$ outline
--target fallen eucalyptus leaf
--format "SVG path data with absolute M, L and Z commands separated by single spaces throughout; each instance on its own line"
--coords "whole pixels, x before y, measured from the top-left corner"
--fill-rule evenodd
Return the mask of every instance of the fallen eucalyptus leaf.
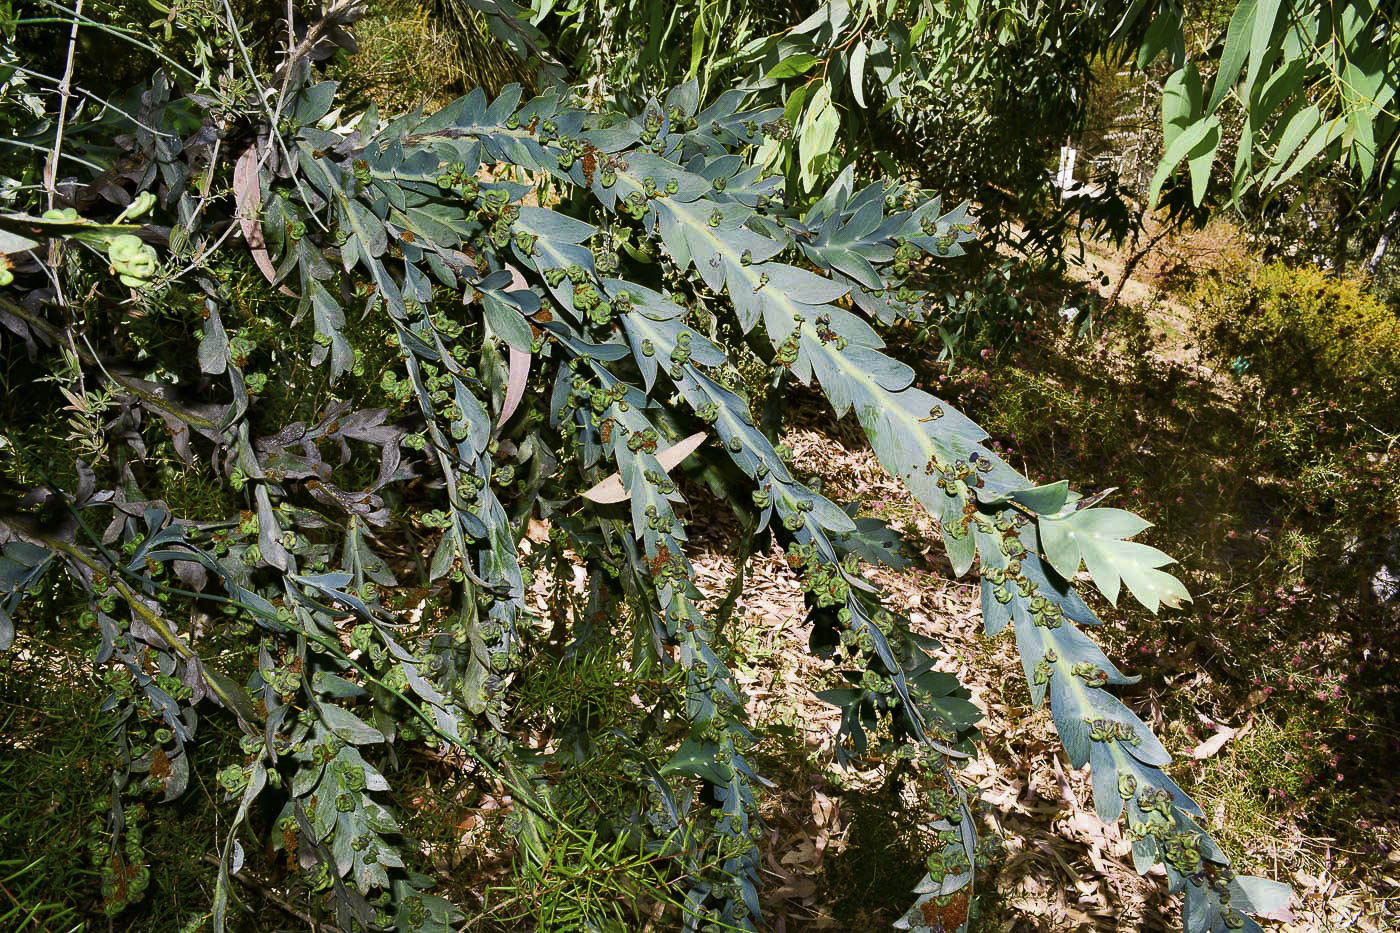
M 705 432 L 698 432 L 656 453 L 656 459 L 668 473 L 700 446 L 705 440 Z M 582 494 L 583 498 L 595 502 L 607 504 L 626 501 L 629 497 L 624 487 L 620 473 L 615 472 Z
M 507 389 L 497 425 L 504 425 L 516 410 L 523 396 L 530 370 L 531 356 L 528 352 L 509 345 L 508 366 L 509 371 Z M 512 276 L 511 291 L 525 289 L 528 285 L 519 271 L 514 266 L 508 266 Z
M 258 173 L 257 145 L 251 145 L 237 158 L 233 173 L 233 186 L 239 222 L 249 249 L 255 264 L 271 284 L 277 284 L 276 270 L 271 261 L 259 219 L 261 207 Z M 279 290 L 287 296 L 298 297 L 285 285 L 279 285 Z

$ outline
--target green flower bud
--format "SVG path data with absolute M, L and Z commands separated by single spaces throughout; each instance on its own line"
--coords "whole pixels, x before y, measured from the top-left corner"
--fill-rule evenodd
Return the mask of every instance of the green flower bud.
M 147 213 L 156 203 L 156 194 L 149 192 L 141 192 L 122 212 L 117 219 L 118 222 L 137 219 Z
M 158 259 L 154 248 L 144 243 L 136 235 L 124 234 L 111 238 L 108 242 L 107 252 L 110 264 L 122 283 L 135 288 L 143 287 L 158 267 Z

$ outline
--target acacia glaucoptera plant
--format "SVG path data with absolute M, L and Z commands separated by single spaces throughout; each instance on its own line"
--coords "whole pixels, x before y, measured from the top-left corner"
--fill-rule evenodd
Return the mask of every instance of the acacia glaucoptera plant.
M 1125 824 L 1140 871 L 1163 865 L 1189 931 L 1246 929 L 1288 897 L 1283 885 L 1238 875 L 1199 824 L 1200 810 L 1163 771 L 1170 757 L 1145 724 L 1106 688 L 1131 682 L 1081 630 L 1099 621 L 1073 585 L 1082 567 L 1110 601 L 1125 587 L 1150 610 L 1188 598 L 1161 552 L 1129 539 L 1147 526 L 1126 510 L 1089 506 L 1063 482 L 1037 486 L 992 453 L 975 423 L 914 384 L 913 369 L 885 353 L 879 328 L 918 312 L 925 298 L 908 279 L 920 262 L 955 259 L 975 219 L 885 179 L 858 184 L 849 165 L 813 204 L 791 207 L 754 158 L 780 129 L 780 108 L 747 109 L 738 89 L 703 101 L 693 80 L 627 114 L 585 110 L 562 91 L 472 93 L 433 113 L 346 113 L 316 64 L 349 38 L 358 5 L 341 0 L 292 19 L 278 64 L 259 68 L 225 4 L 228 62 L 209 71 L 163 56 L 145 85 L 60 123 L 39 120 L 6 171 L 47 183 L 16 186 L 0 227 L 6 266 L 0 312 L 9 378 L 33 377 L 2 425 L 5 499 L 0 516 L 0 648 L 38 614 L 77 604 L 70 624 L 90 629 L 121 751 L 98 855 L 112 912 L 139 896 L 150 874 L 130 840 L 133 808 L 179 798 L 197 768 L 215 775 L 233 815 L 220 846 L 213 922 L 224 929 L 251 830 L 327 899 L 343 929 L 447 929 L 458 911 L 409 866 L 411 843 L 384 802 L 398 753 L 415 744 L 462 755 L 511 791 L 521 859 L 545 860 L 552 837 L 573 831 L 556 795 L 548 756 L 588 756 L 591 743 L 622 742 L 636 789 L 608 818 L 611 833 L 664 863 L 675 925 L 702 930 L 759 929 L 759 775 L 729 654 L 693 582 L 678 477 L 700 464 L 748 533 L 778 541 L 807 586 L 812 650 L 837 657 L 850 686 L 821 694 L 842 711 L 839 759 L 877 754 L 915 769 L 932 798 L 937 842 L 903 928 L 965 931 L 979 856 L 973 812 L 958 776 L 982 714 L 864 574 L 892 533 L 808 488 L 793 473 L 772 428 L 791 380 L 817 388 L 839 418 L 854 413 L 878 459 L 940 523 L 954 571 L 979 577 L 987 635 L 1013 629 L 1036 706 L 1048 699 L 1071 764 L 1091 767 L 1098 815 Z M 531 670 L 617 640 L 665 689 L 634 735 L 589 735 L 544 754 L 515 732 L 512 704 Z M 542 574 L 569 574 L 583 566 L 585 602 L 541 619 L 526 599 Z M 244 736 L 233 760 L 198 761 L 192 747 L 202 716 L 234 720 Z M 70 444 L 43 444 L 19 413 L 59 407 L 70 400 Z M 163 450 L 209 491 L 176 509 L 155 462 Z M 554 564 L 526 554 L 520 543 L 534 520 L 548 521 Z M 283 423 L 268 422 L 274 398 L 291 412 L 319 385 L 328 404 Z

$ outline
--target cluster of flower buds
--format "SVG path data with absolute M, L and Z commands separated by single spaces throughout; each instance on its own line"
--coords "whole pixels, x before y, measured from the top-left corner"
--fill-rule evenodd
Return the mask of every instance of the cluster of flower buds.
M 838 351 L 845 349 L 849 342 L 847 338 L 841 335 L 830 327 L 830 315 L 819 315 L 813 324 L 818 337 L 823 344 L 834 344 Z
M 480 214 L 492 221 L 486 235 L 491 244 L 498 249 L 503 249 L 511 244 L 513 237 L 518 248 L 526 255 L 533 255 L 536 239 L 534 235 L 523 232 L 516 234 L 513 228 L 520 215 L 520 206 L 511 202 L 508 191 L 503 188 L 490 188 L 479 197 Z
M 787 530 L 795 532 L 804 527 L 807 521 L 807 514 L 813 510 L 814 506 L 810 499 L 800 499 L 793 502 L 794 509 L 783 516 L 783 525 Z
M 1141 738 L 1133 727 L 1124 721 L 1101 719 L 1084 720 L 1089 728 L 1089 738 L 1094 741 L 1103 742 L 1110 742 L 1117 741 L 1136 746 L 1141 744 Z
M 1010 559 L 1004 569 L 989 565 L 983 565 L 982 576 L 993 585 L 993 596 L 1002 605 L 1008 604 L 1016 595 L 1027 599 L 1034 591 L 1034 583 L 1021 572 L 1019 559 Z M 1036 617 L 1038 625 L 1042 618 L 1048 618 L 1048 612 Z
M 409 401 L 413 393 L 413 387 L 408 379 L 399 379 L 397 373 L 392 369 L 386 369 L 381 377 L 380 386 L 387 396 L 401 406 Z
M 955 876 L 965 873 L 971 867 L 961 846 L 948 847 L 930 854 L 926 860 L 927 871 L 934 882 L 941 882 L 950 875 Z
M 480 183 L 463 162 L 454 162 L 449 165 L 442 174 L 437 176 L 436 181 L 438 187 L 444 191 L 453 190 L 465 201 L 474 201 L 480 193 Z
M 608 388 L 590 388 L 587 383 L 580 380 L 575 383 L 576 392 L 582 384 L 582 393 L 588 400 L 589 406 L 594 413 L 600 415 L 610 406 L 615 404 L 623 411 L 627 410 L 629 406 L 624 397 L 626 393 L 626 386 L 619 382 Z
M 644 118 L 642 131 L 640 135 L 640 142 L 649 147 L 658 154 L 665 152 L 667 145 L 666 137 L 661 132 L 666 122 L 662 113 L 654 108 L 649 108 Z
M 670 353 L 671 365 L 668 371 L 673 381 L 679 381 L 684 375 L 684 367 L 690 360 L 692 341 L 691 331 L 683 330 L 678 334 L 676 344 Z
M 159 264 L 156 250 L 133 234 L 83 230 L 84 225 L 96 225 L 81 217 L 75 208 L 54 208 L 44 212 L 40 218 L 45 221 L 79 225 L 71 232 L 74 237 L 105 249 L 111 272 L 116 275 L 121 283 L 133 288 L 145 288 L 154 276 Z M 121 213 L 115 220 L 116 224 L 139 217 L 149 211 L 156 204 L 156 196 L 150 192 L 141 192 Z M 11 265 L 6 257 L 0 255 L 0 288 L 9 285 L 15 280 Z
M 663 495 L 670 495 L 676 491 L 676 485 L 666 474 L 650 470 L 644 470 L 644 478 L 651 484 Z
M 692 131 L 698 127 L 698 121 L 693 117 L 687 117 L 680 107 L 673 105 L 667 111 L 671 126 L 686 132 Z
M 670 534 L 674 527 L 674 517 L 670 514 L 663 516 L 655 505 L 648 505 L 644 511 L 647 518 L 647 527 L 651 530 L 663 534 Z M 664 552 L 664 563 L 670 563 L 670 552 L 667 548 Z
M 613 310 L 611 305 L 605 300 L 595 285 L 590 282 L 582 282 L 574 285 L 573 296 L 573 303 L 576 309 L 585 314 L 592 323 L 599 325 L 607 324 L 611 319 Z
M 130 234 L 123 234 L 111 238 L 108 243 L 107 254 L 112 269 L 122 283 L 134 288 L 141 288 L 148 284 L 158 266 L 158 259 L 154 248 L 140 240 L 137 236 Z
M 909 274 L 913 262 L 919 257 L 919 250 L 905 238 L 901 237 L 897 239 L 897 245 L 894 255 L 893 270 L 897 276 L 903 277 Z
M 1163 857 L 1171 866 L 1184 875 L 1192 875 L 1199 871 L 1202 865 L 1201 838 L 1199 834 L 1188 830 L 1169 834 L 1159 840 Z
M 1038 594 L 1031 598 L 1029 608 L 1035 624 L 1041 628 L 1050 629 L 1057 629 L 1063 624 L 1064 612 L 1060 605 Z M 1102 685 L 1095 682 L 1094 686 Z M 1105 682 L 1108 677 L 1104 674 Z
M 366 159 L 355 159 L 352 164 L 352 170 L 353 176 L 358 186 L 362 188 L 366 187 L 371 183 L 372 175 L 370 167 Z
M 631 217 L 636 220 L 642 220 L 650 209 L 646 198 L 641 191 L 632 191 L 620 202 L 623 210 Z
M 628 437 L 627 444 L 628 449 L 634 453 L 643 452 L 652 454 L 656 452 L 658 444 L 658 436 L 656 431 L 650 427 L 639 431 L 635 432 Z
M 1084 680 L 1087 685 L 1094 687 L 1101 687 L 1108 682 L 1109 676 L 1107 672 L 1090 662 L 1081 661 L 1074 664 L 1071 671 L 1072 674 Z
M 832 565 L 813 562 L 808 563 L 809 568 L 804 581 L 804 590 L 813 595 L 819 607 L 844 606 L 849 596 L 850 588 L 839 568 Z
M 945 470 L 943 475 L 936 480 L 935 485 L 951 497 L 969 499 L 973 487 L 981 488 L 985 483 L 983 478 L 976 474 L 988 472 L 992 469 L 991 461 L 974 452 L 967 461 L 957 461 Z
M 104 914 L 113 917 L 142 900 L 149 886 L 151 875 L 142 846 L 142 827 L 146 814 L 144 805 L 136 804 L 125 808 L 123 812 L 123 836 L 120 851 L 105 839 L 101 823 L 94 819 L 89 826 L 89 853 L 95 866 L 100 869 Z
M 789 368 L 797 362 L 800 354 L 800 344 L 799 331 L 795 330 L 787 336 L 777 348 L 775 354 L 775 362 L 785 368 Z

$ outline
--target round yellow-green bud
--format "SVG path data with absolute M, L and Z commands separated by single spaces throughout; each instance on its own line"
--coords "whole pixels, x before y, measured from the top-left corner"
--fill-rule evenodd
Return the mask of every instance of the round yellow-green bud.
M 143 287 L 154 273 L 158 264 L 157 255 L 153 247 L 144 243 L 135 235 L 123 234 L 109 239 L 107 250 L 110 263 L 122 283 L 134 288 Z
M 150 211 L 156 203 L 156 195 L 151 192 L 142 192 L 120 213 L 119 220 L 130 220 L 138 218 Z

